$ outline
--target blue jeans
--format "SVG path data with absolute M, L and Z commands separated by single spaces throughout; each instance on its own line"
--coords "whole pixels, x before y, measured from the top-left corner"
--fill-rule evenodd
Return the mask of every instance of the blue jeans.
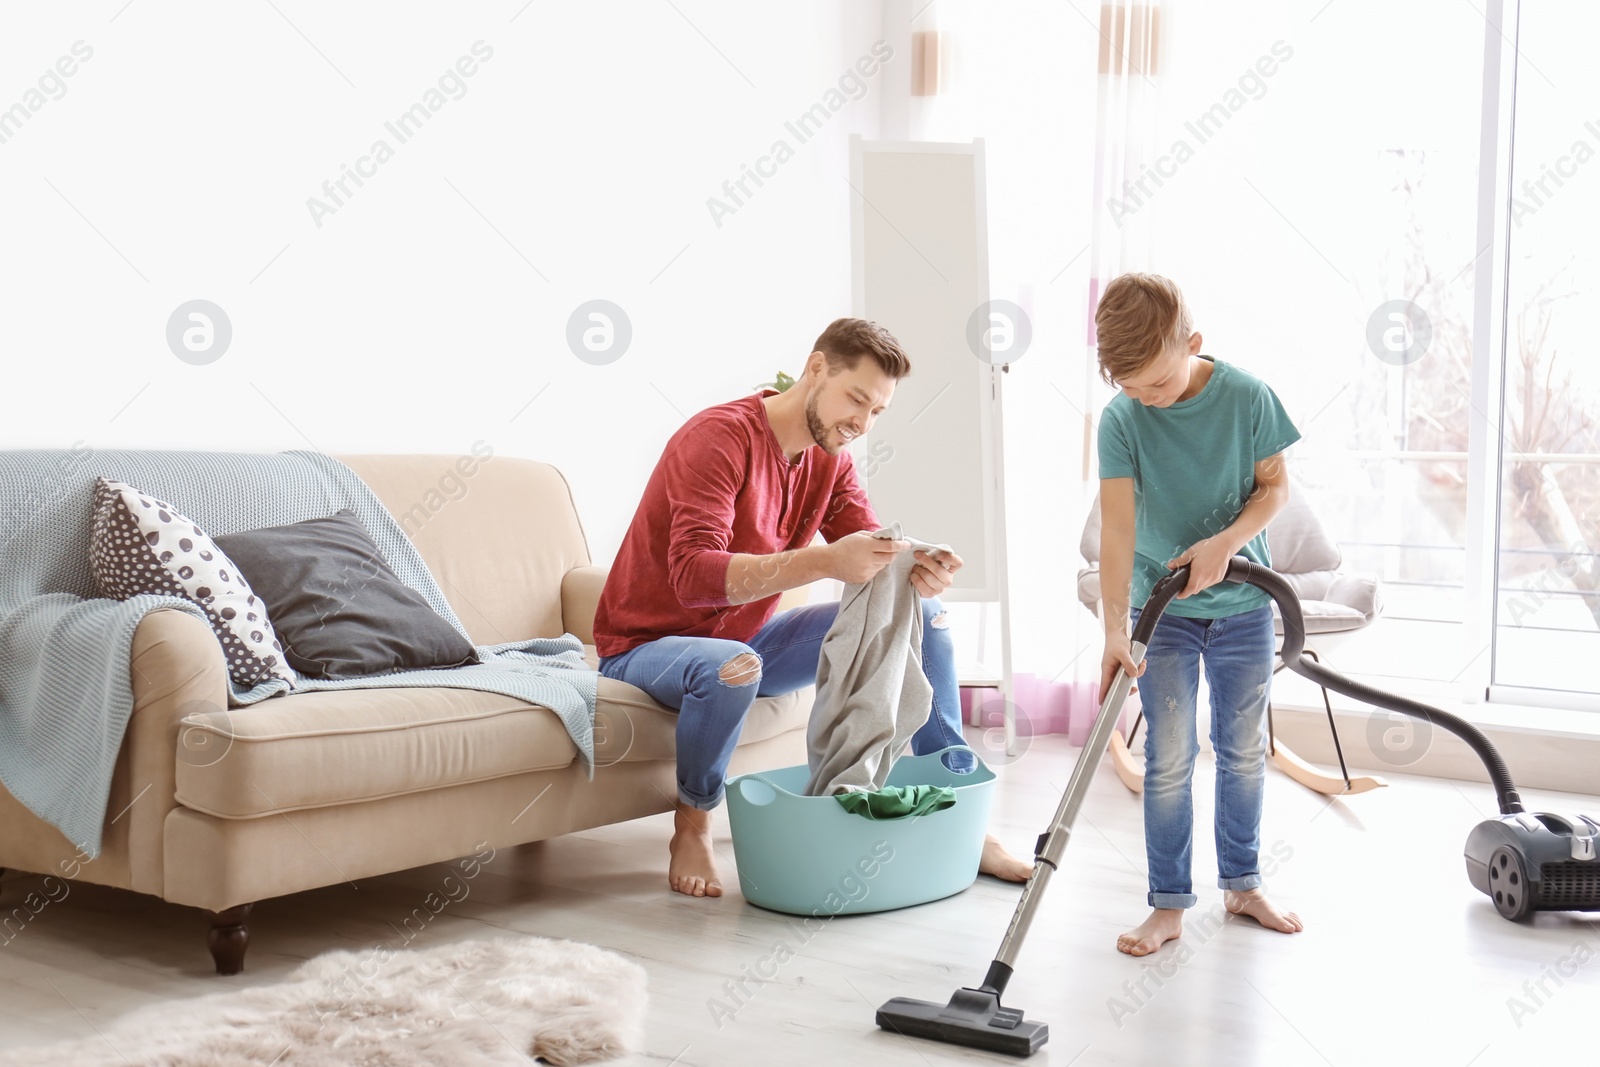
M 1199 663 L 1204 662 L 1211 703 L 1211 739 L 1216 756 L 1215 836 L 1220 888 L 1243 891 L 1260 886 L 1259 853 L 1266 742 L 1266 717 L 1275 651 L 1275 636 L 1270 606 L 1211 620 L 1164 615 L 1156 626 L 1146 656 L 1146 670 L 1137 682 L 1146 723 L 1143 799 L 1151 907 L 1169 909 L 1194 907 L 1191 870 L 1193 827 L 1192 774 L 1199 747 L 1196 734 Z
M 682 803 L 705 811 L 721 803 L 726 772 L 747 712 L 756 698 L 787 694 L 815 683 L 823 640 L 836 618 L 839 606 L 837 602 L 806 605 L 777 614 L 747 643 L 716 638 L 665 637 L 599 661 L 600 674 L 638 686 L 661 705 L 678 711 L 676 741 L 679 796 Z M 922 665 L 933 689 L 930 719 L 912 736 L 912 753 L 922 754 L 965 743 L 962 733 L 953 641 L 948 628 L 932 621 L 945 610 L 937 599 L 923 599 Z M 760 676 L 741 685 L 723 681 L 720 672 L 724 665 L 744 653 L 754 653 L 761 663 Z M 949 760 L 954 770 L 964 769 L 956 759 Z

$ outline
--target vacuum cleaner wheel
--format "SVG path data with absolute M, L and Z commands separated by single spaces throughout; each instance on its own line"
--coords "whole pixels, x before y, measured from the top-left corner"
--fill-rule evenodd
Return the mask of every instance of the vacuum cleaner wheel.
M 1488 871 L 1490 895 L 1499 913 L 1508 920 L 1519 921 L 1531 913 L 1534 903 L 1530 886 L 1520 853 L 1506 844 L 1495 849 L 1491 856 Z

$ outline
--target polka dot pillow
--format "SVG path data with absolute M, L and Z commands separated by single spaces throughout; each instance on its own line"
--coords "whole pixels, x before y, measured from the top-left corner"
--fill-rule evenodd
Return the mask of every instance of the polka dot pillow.
M 101 478 L 97 480 L 90 550 L 91 569 L 104 595 L 121 601 L 143 593 L 182 597 L 202 607 L 223 649 L 230 677 L 239 687 L 252 688 L 277 676 L 294 684 L 295 677 L 266 613 L 266 607 L 231 561 L 203 530 L 171 505 L 124 483 Z

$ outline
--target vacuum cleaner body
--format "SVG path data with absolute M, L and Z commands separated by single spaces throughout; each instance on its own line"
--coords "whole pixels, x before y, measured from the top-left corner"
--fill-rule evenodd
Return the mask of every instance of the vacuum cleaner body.
M 1527 918 L 1535 911 L 1600 911 L 1600 818 L 1587 815 L 1567 815 L 1545 812 L 1517 812 L 1482 821 L 1470 832 L 1464 851 L 1468 877 L 1473 886 L 1490 897 L 1501 916 L 1514 921 Z

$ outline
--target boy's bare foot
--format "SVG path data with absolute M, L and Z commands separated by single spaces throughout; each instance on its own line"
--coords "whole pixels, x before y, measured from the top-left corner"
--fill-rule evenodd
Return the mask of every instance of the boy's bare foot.
M 721 897 L 722 889 L 716 870 L 711 834 L 711 813 L 684 806 L 680 802 L 675 813 L 675 831 L 670 844 L 669 884 L 674 891 L 696 897 Z
M 1165 942 L 1180 937 L 1182 932 L 1183 910 L 1156 908 L 1145 921 L 1135 928 L 1119 936 L 1117 946 L 1119 951 L 1137 957 L 1147 955 L 1155 951 Z
M 1224 896 L 1225 906 L 1230 913 L 1246 915 L 1254 919 L 1265 928 L 1287 933 L 1301 932 L 1304 924 L 1294 912 L 1280 912 L 1266 897 L 1260 887 L 1246 891 L 1226 890 Z
M 1011 855 L 998 840 L 992 836 L 986 836 L 980 861 L 979 872 L 1010 882 L 1023 882 L 1027 881 L 1033 869 L 1032 864 Z

